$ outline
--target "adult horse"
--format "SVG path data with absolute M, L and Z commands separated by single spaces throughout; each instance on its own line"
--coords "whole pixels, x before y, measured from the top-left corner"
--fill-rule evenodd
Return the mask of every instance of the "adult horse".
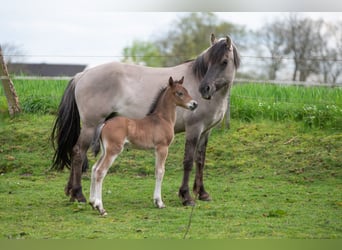
M 55 124 L 52 131 L 52 139 L 57 142 L 53 162 L 54 168 L 61 170 L 65 166 L 71 165 L 70 177 L 65 189 L 65 194 L 71 196 L 70 201 L 86 202 L 81 185 L 82 166 L 88 163 L 86 154 L 90 145 L 97 127 L 107 119 L 117 115 L 125 116 L 131 118 L 143 118 L 148 111 L 150 103 L 145 100 L 151 100 L 157 93 L 159 89 L 166 86 L 168 77 L 172 76 L 179 79 L 184 76 L 186 80 L 184 86 L 192 97 L 198 102 L 198 108 L 193 112 L 182 109 L 177 109 L 177 117 L 174 129 L 176 133 L 185 131 L 186 138 L 184 159 L 183 163 L 184 171 L 182 183 L 178 193 L 184 205 L 194 205 L 194 201 L 190 194 L 189 187 L 189 176 L 195 160 L 196 164 L 196 172 L 193 190 L 194 194 L 201 200 L 210 201 L 210 196 L 205 190 L 203 182 L 203 172 L 205 160 L 206 148 L 211 129 L 223 119 L 226 110 L 230 88 L 234 79 L 236 70 L 239 66 L 240 60 L 237 50 L 229 36 L 217 40 L 212 33 L 210 40 L 211 46 L 203 52 L 195 59 L 174 67 L 162 68 L 153 68 L 114 62 L 105 64 L 89 69 L 77 74 L 69 83 L 65 91 L 60 104 Z

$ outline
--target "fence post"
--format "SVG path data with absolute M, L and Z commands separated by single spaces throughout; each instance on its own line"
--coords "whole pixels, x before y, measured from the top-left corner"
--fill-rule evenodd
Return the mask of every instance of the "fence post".
M 16 114 L 21 112 L 21 110 L 18 97 L 15 90 L 13 83 L 10 78 L 8 72 L 6 64 L 3 55 L 1 45 L 0 47 L 0 74 L 2 85 L 4 89 L 4 91 L 8 104 L 8 108 L 10 116 L 12 117 Z

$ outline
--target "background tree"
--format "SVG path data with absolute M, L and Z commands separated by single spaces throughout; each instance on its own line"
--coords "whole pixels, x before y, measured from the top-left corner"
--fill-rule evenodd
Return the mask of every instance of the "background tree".
M 261 39 L 261 43 L 266 51 L 268 57 L 265 59 L 268 75 L 268 80 L 275 80 L 277 76 L 277 72 L 282 68 L 283 64 L 283 60 L 285 52 L 286 47 L 285 38 L 284 25 L 282 21 L 278 20 L 273 21 L 265 24 L 258 33 L 258 35 Z
M 121 61 L 125 62 L 129 62 L 137 64 L 140 64 L 148 66 L 155 67 L 162 65 L 165 59 L 162 57 L 158 48 L 154 43 L 150 42 L 145 42 L 136 40 L 135 39 L 130 47 L 125 47 L 123 50 L 124 59 Z
M 243 39 L 239 39 L 244 36 L 246 32 L 243 26 L 237 25 L 222 21 L 213 13 L 191 13 L 179 19 L 171 29 L 162 37 L 158 40 L 156 42 L 161 52 L 161 54 L 168 55 L 168 61 L 164 63 L 164 66 L 172 66 L 181 63 L 186 60 L 195 58 L 200 53 L 209 46 L 210 35 L 213 33 L 218 37 L 223 37 L 227 35 L 231 35 L 234 41 L 243 41 Z M 241 43 L 239 49 L 244 46 Z
M 1 45 L 2 49 L 2 53 L 3 53 L 6 64 L 9 64 L 15 62 L 23 62 L 24 60 L 23 56 L 22 56 L 24 53 L 22 47 L 16 44 L 12 43 L 2 43 Z
M 320 54 L 320 66 L 323 77 L 322 81 L 326 83 L 336 83 L 341 74 L 342 76 L 342 21 L 336 24 L 324 23 L 324 28 L 320 34 L 320 41 L 321 45 L 319 50 Z
M 309 18 L 305 18 L 301 17 L 297 14 L 291 14 L 288 18 L 284 26 L 285 36 L 287 47 L 284 53 L 292 55 L 294 62 L 294 69 L 292 79 L 293 81 L 297 80 L 297 74 L 299 74 L 299 81 L 305 81 L 310 74 L 315 73 L 319 73 L 319 61 L 315 57 L 319 56 L 319 44 L 320 46 L 319 31 L 321 30 L 323 22 L 321 21 L 315 21 Z
M 231 23 L 221 21 L 214 13 L 190 13 L 175 21 L 173 26 L 168 31 L 149 43 L 149 45 L 158 49 L 159 53 L 154 50 L 157 57 L 151 58 L 151 60 L 155 60 L 155 66 L 173 66 L 181 63 L 187 60 L 196 58 L 195 57 L 209 46 L 210 35 L 213 33 L 218 37 L 229 35 L 231 35 L 234 41 L 244 41 L 243 37 L 245 36 L 246 32 L 243 26 L 235 25 Z M 143 54 L 143 52 L 135 49 L 132 47 L 144 47 L 144 42 L 136 40 L 133 46 L 125 48 L 123 52 L 126 58 L 135 58 L 138 52 Z M 152 62 L 148 62 L 148 57 L 140 57 L 140 61 L 150 66 Z M 244 43 L 238 44 L 239 50 L 244 47 Z

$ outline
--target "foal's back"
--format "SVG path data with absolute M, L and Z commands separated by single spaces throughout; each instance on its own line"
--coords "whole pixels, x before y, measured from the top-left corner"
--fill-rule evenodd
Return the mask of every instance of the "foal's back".
M 169 124 L 168 122 L 158 119 L 157 115 L 150 115 L 140 119 L 131 119 L 124 117 L 115 117 L 107 121 L 102 129 L 101 137 L 105 144 L 111 144 L 110 148 L 111 147 L 119 146 L 122 147 L 126 142 L 133 144 L 135 147 L 145 149 L 150 149 L 161 143 L 165 145 L 169 145 L 172 141 L 174 134 L 173 124 Z
M 142 119 L 131 119 L 124 117 L 114 117 L 106 122 L 103 127 L 101 137 L 105 145 L 111 145 L 110 147 L 122 148 L 125 142 L 129 142 L 140 148 L 154 148 L 161 145 L 164 146 L 169 146 L 173 139 L 174 135 L 174 126 L 176 118 L 176 106 L 180 106 L 187 109 L 194 110 L 197 106 L 197 102 L 193 100 L 184 87 L 182 86 L 184 77 L 178 81 L 173 81 L 172 77 L 169 78 L 169 86 L 161 91 L 151 106 L 149 114 Z

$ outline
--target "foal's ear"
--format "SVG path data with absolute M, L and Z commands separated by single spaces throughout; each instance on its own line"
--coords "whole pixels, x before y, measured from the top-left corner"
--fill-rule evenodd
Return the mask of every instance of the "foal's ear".
M 171 88 L 174 84 L 173 78 L 170 76 L 169 81 L 169 86 L 171 86 Z
M 184 75 L 178 82 L 179 84 L 183 84 L 184 79 Z

